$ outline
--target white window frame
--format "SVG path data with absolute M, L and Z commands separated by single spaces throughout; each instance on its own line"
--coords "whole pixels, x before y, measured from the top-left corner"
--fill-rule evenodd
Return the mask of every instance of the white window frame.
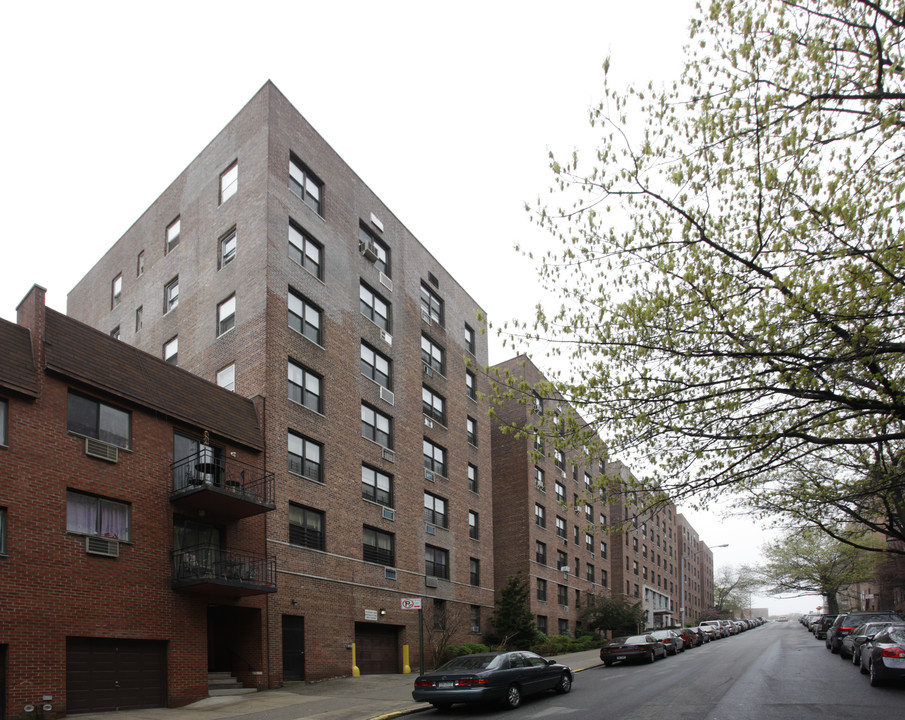
M 234 161 L 220 174 L 220 182 L 219 201 L 221 205 L 237 193 L 238 183 L 238 162 Z

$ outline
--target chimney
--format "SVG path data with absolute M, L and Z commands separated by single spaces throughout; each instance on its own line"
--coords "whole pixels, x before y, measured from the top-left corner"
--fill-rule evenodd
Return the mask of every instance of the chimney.
M 45 303 L 46 289 L 35 284 L 17 307 L 17 324 L 29 329 L 31 333 L 32 349 L 35 366 L 41 376 L 45 364 L 44 339 L 46 322 Z

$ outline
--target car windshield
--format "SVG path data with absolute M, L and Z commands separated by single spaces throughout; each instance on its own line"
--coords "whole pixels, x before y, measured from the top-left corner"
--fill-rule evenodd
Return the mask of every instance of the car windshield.
M 470 655 L 468 656 L 461 656 L 450 661 L 438 668 L 437 672 L 455 670 L 475 670 L 494 669 L 499 666 L 503 656 L 499 655 Z
M 644 636 L 637 635 L 635 636 L 630 636 L 619 638 L 615 638 L 610 644 L 643 644 L 647 642 L 646 637 Z
M 900 644 L 905 644 L 905 626 L 895 626 L 889 629 L 887 633 L 890 639 L 894 642 Z

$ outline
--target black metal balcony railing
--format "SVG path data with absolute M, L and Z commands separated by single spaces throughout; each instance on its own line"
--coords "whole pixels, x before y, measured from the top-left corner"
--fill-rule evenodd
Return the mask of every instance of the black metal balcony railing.
M 202 445 L 200 450 L 172 464 L 172 501 L 221 514 L 239 518 L 270 511 L 275 508 L 275 489 L 274 474 L 230 458 L 216 457 L 209 447 Z
M 211 545 L 197 545 L 173 552 L 173 588 L 214 594 L 235 595 L 250 595 L 276 592 L 276 559 L 259 554 L 235 551 Z

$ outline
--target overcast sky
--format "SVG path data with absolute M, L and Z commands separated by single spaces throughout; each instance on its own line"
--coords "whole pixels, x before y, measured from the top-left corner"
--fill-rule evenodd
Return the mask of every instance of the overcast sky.
M 2 83 L 0 203 L 5 230 L 0 245 L 0 317 L 15 321 L 15 308 L 34 283 L 46 287 L 48 305 L 65 313 L 67 293 L 269 78 L 364 181 L 488 312 L 493 323 L 533 316 L 536 268 L 512 249 L 520 241 L 544 239 L 523 208 L 549 188 L 548 150 L 563 154 L 590 144 L 587 109 L 600 98 L 605 56 L 612 56 L 610 76 L 617 86 L 677 78 L 695 0 L 502 1 L 416 2 L 169 0 L 154 2 L 5 2 L 0 13 L 0 79 Z M 763 534 L 745 521 L 724 522 L 712 514 L 686 513 L 707 543 L 731 545 L 713 550 L 715 567 L 757 562 Z M 754 600 L 778 612 L 814 609 L 817 600 Z M 490 359 L 493 364 L 512 356 L 494 339 Z

